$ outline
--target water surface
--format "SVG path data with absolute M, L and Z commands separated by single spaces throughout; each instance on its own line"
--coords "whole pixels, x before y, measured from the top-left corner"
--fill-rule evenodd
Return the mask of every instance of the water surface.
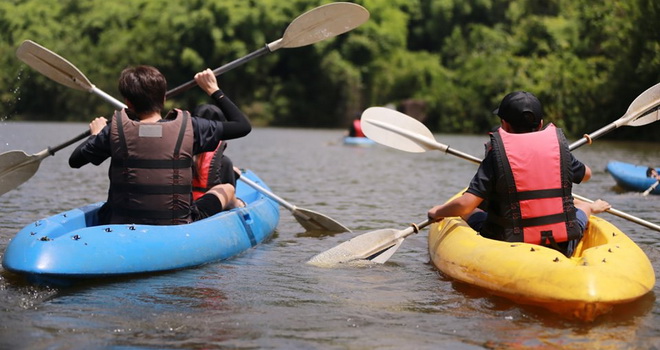
M 572 322 L 537 309 L 522 307 L 443 276 L 429 263 L 425 232 L 409 237 L 387 264 L 357 267 L 321 268 L 304 264 L 310 257 L 362 233 L 385 228 L 403 229 L 410 223 L 424 220 L 428 207 L 443 202 L 467 184 L 477 165 L 437 151 L 415 154 L 402 152 L 378 145 L 371 147 L 350 147 L 340 144 L 341 130 L 324 130 L 257 128 L 246 138 L 229 142 L 227 153 L 239 167 L 253 169 L 279 195 L 294 205 L 322 213 L 353 229 L 353 234 L 322 235 L 306 232 L 284 208 L 275 237 L 233 259 L 196 268 L 140 278 L 123 279 L 62 289 L 31 286 L 16 276 L 0 268 L 0 349 L 210 349 L 214 348 L 267 349 L 498 349 L 502 348 L 645 349 L 660 346 L 660 303 L 656 298 L 660 287 L 637 302 L 623 306 L 589 324 Z M 74 146 L 42 161 L 39 171 L 26 183 L 0 197 L 0 255 L 19 229 L 38 219 L 93 202 L 104 200 L 107 189 L 107 164 L 70 169 L 66 163 Z M 576 187 L 575 192 L 592 199 L 603 198 L 611 202 L 615 208 L 659 224 L 660 196 L 616 191 L 612 178 L 603 171 L 608 160 L 659 165 L 658 144 L 598 142 L 575 151 L 575 155 L 593 168 L 593 181 Z M 1 123 L 0 128 L 0 152 L 20 149 L 32 154 L 76 136 L 87 127 L 81 123 Z M 603 215 L 639 244 L 651 260 L 656 271 L 660 271 L 660 234 L 612 215 Z M 486 136 L 435 135 L 437 140 L 461 151 L 481 157 Z

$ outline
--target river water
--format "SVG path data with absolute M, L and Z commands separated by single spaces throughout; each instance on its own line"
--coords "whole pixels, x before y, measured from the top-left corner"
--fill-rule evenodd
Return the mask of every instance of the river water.
M 204 349 L 227 348 L 252 349 L 549 349 L 660 349 L 660 303 L 657 298 L 659 286 L 639 301 L 619 307 L 589 325 L 570 321 L 540 310 L 519 306 L 443 276 L 429 262 L 425 232 L 409 237 L 386 264 L 357 267 L 321 268 L 304 264 L 310 257 L 362 233 L 385 228 L 404 229 L 410 223 L 424 221 L 427 209 L 443 201 L 467 185 L 477 165 L 437 151 L 413 154 L 382 147 L 348 147 L 340 142 L 342 130 L 256 128 L 244 139 L 231 141 L 226 152 L 237 166 L 254 170 L 279 196 L 300 207 L 322 213 L 353 229 L 353 233 L 323 235 L 305 232 L 286 209 L 281 209 L 281 220 L 274 238 L 229 261 L 208 264 L 197 268 L 138 278 L 115 280 L 62 289 L 32 286 L 0 267 L 0 349 Z M 16 232 L 33 221 L 69 209 L 105 199 L 107 187 L 107 164 L 71 169 L 66 164 L 73 146 L 43 160 L 39 170 L 28 182 L 0 197 L 0 255 Z M 609 160 L 659 165 L 658 143 L 617 143 L 598 140 L 573 152 L 593 169 L 593 181 L 575 187 L 575 192 L 591 199 L 606 198 L 616 209 L 659 224 L 660 196 L 618 191 L 604 168 Z M 0 123 L 0 152 L 23 149 L 28 155 L 59 144 L 85 131 L 85 123 Z M 602 214 L 639 244 L 649 257 L 656 271 L 660 271 L 660 233 L 608 214 Z M 486 136 L 435 135 L 437 140 L 455 149 L 481 157 Z

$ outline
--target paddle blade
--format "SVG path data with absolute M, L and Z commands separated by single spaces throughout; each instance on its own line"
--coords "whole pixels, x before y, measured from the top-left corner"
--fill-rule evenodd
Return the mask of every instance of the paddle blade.
M 628 126 L 634 126 L 634 127 L 646 125 L 654 122 L 660 120 L 660 107 L 656 106 L 656 107 L 640 115 L 635 118 L 630 119 L 626 124 Z M 659 105 L 660 104 L 660 100 L 658 100 Z
M 34 69 L 53 80 L 61 84 L 71 88 L 89 92 L 92 92 L 94 87 L 90 82 L 77 68 L 64 58 L 32 41 L 26 40 L 18 48 L 16 54 L 19 59 Z
M 338 264 L 347 263 L 358 260 L 371 260 L 375 258 L 386 250 L 399 244 L 402 239 L 399 234 L 400 230 L 390 229 L 383 229 L 363 234 L 355 237 L 330 249 L 316 255 L 309 260 L 308 264 L 319 266 L 330 266 Z
M 347 32 L 357 27 L 368 20 L 369 16 L 369 12 L 363 7 L 354 3 L 342 2 L 337 2 L 320 6 L 302 14 L 292 21 L 283 34 L 282 40 L 278 42 L 277 47 L 269 47 L 271 52 L 280 47 L 293 48 L 309 45 Z
M 635 99 L 631 104 L 623 117 L 613 123 L 617 126 L 642 126 L 657 121 L 660 117 L 660 112 L 658 109 L 660 105 L 660 82 L 646 90 Z
M 429 150 L 437 150 L 446 151 L 448 147 L 435 141 L 434 137 L 430 130 L 423 124 L 417 120 L 393 109 L 382 107 L 371 107 L 364 111 L 361 118 L 361 124 L 364 134 L 369 138 L 381 144 L 397 149 L 408 152 L 419 153 Z
M 352 231 L 340 223 L 320 213 L 310 210 L 302 208 L 296 208 L 291 211 L 295 219 L 308 231 L 324 231 L 336 233 L 349 232 Z
M 28 155 L 22 151 L 10 151 L 0 154 L 0 196 L 16 188 L 34 175 L 38 169 L 40 164 L 38 157 Z

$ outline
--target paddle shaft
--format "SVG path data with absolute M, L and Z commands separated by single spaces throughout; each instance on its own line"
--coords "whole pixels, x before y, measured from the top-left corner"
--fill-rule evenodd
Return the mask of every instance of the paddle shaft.
M 655 183 L 650 186 L 647 190 L 643 192 L 643 196 L 646 196 L 652 191 L 660 184 L 660 180 L 657 180 Z
M 221 75 L 226 72 L 232 69 L 248 62 L 267 53 L 272 52 L 267 45 L 262 48 L 251 53 L 243 57 L 239 58 L 213 70 L 213 73 L 217 76 Z M 177 87 L 170 90 L 166 92 L 166 98 L 171 98 L 180 94 L 198 85 L 194 79 Z
M 607 212 L 614 215 L 636 223 L 641 225 L 655 230 L 660 232 L 660 226 L 644 220 L 631 215 L 620 211 L 613 208 L 609 208 Z M 586 202 L 593 203 L 594 201 L 576 194 L 573 194 L 573 197 Z
M 292 211 L 296 210 L 296 207 L 270 191 L 247 178 L 242 175 L 239 179 L 251 187 L 255 189 L 268 197 L 284 207 L 289 210 Z

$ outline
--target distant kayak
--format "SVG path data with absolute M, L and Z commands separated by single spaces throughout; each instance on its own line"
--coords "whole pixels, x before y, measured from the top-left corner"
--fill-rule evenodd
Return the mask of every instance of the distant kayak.
M 611 161 L 606 165 L 606 170 L 615 180 L 618 186 L 630 191 L 643 192 L 652 186 L 657 180 L 646 176 L 646 173 L 648 166 L 637 165 L 618 161 Z M 649 194 L 660 194 L 660 186 L 656 186 Z M 660 173 L 660 167 L 655 169 Z
M 360 146 L 370 146 L 376 143 L 372 140 L 366 137 L 353 137 L 347 136 L 343 138 L 343 144 L 345 145 Z
M 649 293 L 655 285 L 655 273 L 652 265 L 643 250 L 622 232 L 606 220 L 591 215 L 587 231 L 572 257 L 568 258 L 556 250 L 532 244 L 504 242 L 485 238 L 473 230 L 461 218 L 448 218 L 431 226 L 428 238 L 429 253 L 433 264 L 446 275 L 463 282 L 486 289 L 492 293 L 522 304 L 539 306 L 566 317 L 591 322 L 597 317 L 610 311 L 614 305 L 631 302 Z
M 15 235 L 7 247 L 2 262 L 3 267 L 7 270 L 26 277 L 31 283 L 53 285 L 69 285 L 78 280 L 93 278 L 97 279 L 181 269 L 231 258 L 259 244 L 272 235 L 279 221 L 279 205 L 239 180 L 237 184 L 237 196 L 247 203 L 245 207 L 219 213 L 209 218 L 184 225 L 163 226 L 122 224 L 106 225 L 96 225 L 96 215 L 103 202 L 97 203 L 74 209 L 42 219 L 28 225 Z M 265 184 L 252 172 L 248 171 L 240 176 L 246 177 L 266 188 Z

